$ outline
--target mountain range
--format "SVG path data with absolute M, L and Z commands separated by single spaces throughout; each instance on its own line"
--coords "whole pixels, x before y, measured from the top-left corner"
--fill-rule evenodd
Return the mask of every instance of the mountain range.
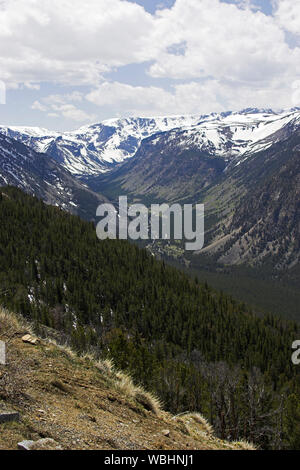
M 295 284 L 294 295 L 300 275 L 300 202 L 300 170 L 299 163 L 300 141 L 300 108 L 277 112 L 267 109 L 248 108 L 239 112 L 212 113 L 207 115 L 148 118 L 129 118 L 108 120 L 70 132 L 61 133 L 38 128 L 0 126 L 0 183 L 14 185 L 51 203 L 87 219 L 94 220 L 97 204 L 107 200 L 114 202 L 125 193 L 131 201 L 152 202 L 205 203 L 206 217 L 205 247 L 200 253 L 188 254 L 177 244 L 172 250 L 173 242 L 152 244 L 150 248 L 155 255 L 168 254 L 182 265 L 193 267 L 199 272 L 199 265 L 204 265 L 203 259 L 209 259 L 210 269 L 227 271 L 234 267 L 246 266 L 256 270 L 260 282 L 262 272 L 274 282 L 284 277 Z M 240 290 L 234 288 L 234 295 Z M 293 318 L 299 315 L 294 311 Z
M 156 118 L 135 118 L 106 120 L 101 123 L 83 127 L 75 131 L 61 133 L 35 127 L 10 127 L 0 126 L 0 132 L 10 137 L 20 141 L 39 152 L 46 153 L 50 155 L 74 175 L 80 178 L 84 176 L 100 174 L 110 170 L 117 164 L 134 155 L 143 139 L 152 135 L 179 127 L 194 125 L 201 118 L 189 116 L 190 117 L 180 116 L 176 117 Z
M 106 120 L 98 124 L 83 127 L 75 131 L 61 133 L 36 127 L 14 127 L 0 126 L 0 132 L 29 146 L 38 152 L 49 154 L 75 176 L 80 178 L 86 176 L 97 175 L 111 170 L 118 164 L 134 156 L 144 140 L 151 136 L 169 133 L 169 141 L 180 141 L 180 145 L 186 149 L 205 151 L 211 155 L 224 158 L 227 162 L 237 160 L 258 150 L 270 146 L 273 141 L 269 139 L 275 132 L 283 128 L 288 124 L 299 122 L 299 108 L 287 111 L 277 112 L 270 110 L 248 109 L 238 112 L 214 113 L 208 115 L 113 119 Z

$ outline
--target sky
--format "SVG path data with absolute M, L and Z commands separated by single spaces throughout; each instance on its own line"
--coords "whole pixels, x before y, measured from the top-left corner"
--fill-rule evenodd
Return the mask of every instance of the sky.
M 82 126 L 114 117 L 201 114 L 231 110 L 235 111 L 250 107 L 284 109 L 300 106 L 300 0 L 84 0 L 0 0 L 0 125 L 36 126 L 60 131 L 76 129 Z

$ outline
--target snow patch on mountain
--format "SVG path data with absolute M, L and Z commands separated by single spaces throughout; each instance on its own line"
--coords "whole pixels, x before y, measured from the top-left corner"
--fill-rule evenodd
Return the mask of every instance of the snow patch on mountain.
M 272 145 L 272 136 L 281 129 L 290 124 L 299 125 L 300 119 L 300 113 L 299 109 L 277 112 L 270 110 L 248 108 L 239 112 L 214 113 L 207 115 L 182 116 L 109 119 L 97 124 L 82 127 L 78 130 L 61 133 L 37 127 L 12 127 L 0 126 L 0 133 L 24 143 L 38 152 L 47 153 L 75 176 L 79 178 L 103 173 L 111 170 L 117 164 L 135 155 L 143 139 L 164 133 L 170 132 L 169 138 L 177 141 L 177 145 L 181 147 L 202 149 L 215 156 L 220 156 L 229 161 L 244 157 Z
M 271 111 L 248 110 L 248 115 L 245 111 L 238 113 L 231 113 L 211 115 L 204 119 L 196 125 L 180 129 L 175 129 L 170 131 L 168 141 L 179 148 L 202 150 L 211 155 L 224 158 L 228 162 L 235 161 L 240 162 L 254 153 L 268 148 L 275 142 L 278 137 L 277 132 L 289 126 L 299 127 L 300 121 L 300 114 L 298 110 L 278 113 Z M 160 137 L 158 136 L 152 143 L 154 144 L 158 142 Z

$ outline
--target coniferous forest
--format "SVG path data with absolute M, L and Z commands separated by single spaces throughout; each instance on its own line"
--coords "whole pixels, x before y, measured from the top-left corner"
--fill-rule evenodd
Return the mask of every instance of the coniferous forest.
M 263 449 L 300 449 L 300 388 L 299 367 L 291 363 L 292 344 L 299 335 L 299 325 L 269 315 L 257 316 L 244 305 L 175 269 L 156 259 L 146 251 L 124 241 L 112 240 L 98 241 L 93 223 L 86 222 L 57 208 L 49 206 L 15 188 L 1 188 L 0 201 L 0 303 L 33 321 L 37 330 L 42 330 L 43 325 L 56 331 L 80 353 L 90 351 L 100 357 L 111 357 L 117 367 L 130 372 L 134 380 L 160 396 L 165 408 L 175 414 L 187 411 L 199 411 L 212 423 L 219 437 L 234 440 L 247 439 Z

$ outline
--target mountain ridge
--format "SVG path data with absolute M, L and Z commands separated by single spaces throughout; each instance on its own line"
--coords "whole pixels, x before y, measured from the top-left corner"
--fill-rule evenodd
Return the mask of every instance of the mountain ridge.
M 205 204 L 205 246 L 201 253 L 191 257 L 178 245 L 157 243 L 147 246 L 152 253 L 161 256 L 170 253 L 183 265 L 200 267 L 203 257 L 210 257 L 209 277 L 213 264 L 217 278 L 220 271 L 225 272 L 233 266 L 254 267 L 257 280 L 256 290 L 260 290 L 260 271 L 273 282 L 275 292 L 280 278 L 288 280 L 286 301 L 292 318 L 298 319 L 298 312 L 291 305 L 290 297 L 298 300 L 297 283 L 300 277 L 300 257 L 297 242 L 299 234 L 297 201 L 299 197 L 297 188 L 298 162 L 298 138 L 300 122 L 300 109 L 296 108 L 285 112 L 248 108 L 238 113 L 227 112 L 219 114 L 204 115 L 200 124 L 195 118 L 196 125 L 165 130 L 143 138 L 138 144 L 136 138 L 127 141 L 126 148 L 132 150 L 131 156 L 117 164 L 107 163 L 99 170 L 99 149 L 105 142 L 113 142 L 120 129 L 115 134 L 119 119 L 105 121 L 107 126 L 100 129 L 100 138 L 98 125 L 81 128 L 80 148 L 67 145 L 59 135 L 51 144 L 47 136 L 41 145 L 47 144 L 49 153 L 39 157 L 42 161 L 57 167 L 55 171 L 68 171 L 65 158 L 77 163 L 78 153 L 88 146 L 91 138 L 99 139 L 99 148 L 93 145 L 93 160 L 86 155 L 86 159 L 100 171 L 99 174 L 90 173 L 88 165 L 86 174 L 68 174 L 68 181 L 81 187 L 81 195 L 75 203 L 82 216 L 94 220 L 97 206 L 106 200 L 117 203 L 120 195 L 127 195 L 130 202 L 139 201 L 149 205 L 155 202 Z M 52 180 L 52 203 L 60 205 L 66 203 L 68 191 L 62 192 L 62 185 L 55 185 Z M 130 126 L 139 126 L 139 136 L 143 132 L 142 126 L 150 126 L 148 121 L 136 119 L 134 123 L 129 120 L 123 120 L 124 136 L 128 138 Z M 279 306 L 263 302 L 257 307 L 285 315 L 283 301 Z M 27 138 L 28 153 L 39 130 L 27 131 L 27 137 L 19 134 L 19 139 Z M 31 193 L 35 192 L 47 201 L 47 191 L 41 191 L 33 185 Z M 277 219 L 276 210 L 280 216 L 280 230 L 272 230 Z M 16 179 L 12 180 L 10 174 L 10 183 L 25 188 Z M 275 194 L 282 190 L 280 203 L 276 202 Z M 34 168 L 35 175 L 40 173 L 40 168 Z M 69 204 L 69 210 L 74 213 L 74 206 Z M 244 295 L 249 299 L 245 283 Z M 157 122 L 152 122 L 153 129 L 157 129 Z M 90 136 L 85 136 L 86 129 L 90 129 Z M 261 220 L 256 220 L 253 208 Z M 3 175 L 7 175 L 6 168 L 2 168 Z M 293 295 L 288 294 L 292 285 Z M 79 168 L 83 163 L 79 156 Z M 231 292 L 239 298 L 235 289 Z
M 28 145 L 39 152 L 48 153 L 78 178 L 101 174 L 110 171 L 117 165 L 133 157 L 138 150 L 143 139 L 150 137 L 154 135 L 179 129 L 186 133 L 185 145 L 193 145 L 203 150 L 205 148 L 219 156 L 226 158 L 226 152 L 236 156 L 247 151 L 249 143 L 256 133 L 255 141 L 262 140 L 283 126 L 279 119 L 292 119 L 294 115 L 299 117 L 300 113 L 297 108 L 286 111 L 277 112 L 270 110 L 250 108 L 238 112 L 227 111 L 229 112 L 180 116 L 153 117 L 141 118 L 137 117 L 108 119 L 98 123 L 82 127 L 77 130 L 65 132 L 49 131 L 35 127 L 10 126 L 0 126 L 0 131 L 5 134 Z M 252 116 L 249 120 L 246 116 Z M 272 123 L 276 127 L 272 129 Z

